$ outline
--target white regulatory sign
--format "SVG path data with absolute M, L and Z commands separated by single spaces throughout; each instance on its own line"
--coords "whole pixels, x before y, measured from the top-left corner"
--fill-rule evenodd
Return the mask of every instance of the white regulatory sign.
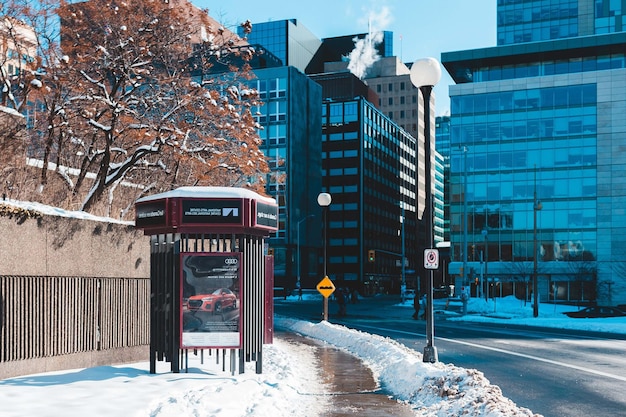
M 425 249 L 424 252 L 424 267 L 427 269 L 438 269 L 439 258 L 439 254 L 437 249 Z

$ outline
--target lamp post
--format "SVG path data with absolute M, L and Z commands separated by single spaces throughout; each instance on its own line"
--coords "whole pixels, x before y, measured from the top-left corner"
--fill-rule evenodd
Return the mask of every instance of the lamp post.
M 314 214 L 311 214 L 297 222 L 297 246 L 296 250 L 297 260 L 297 287 L 295 288 L 301 288 L 301 267 L 300 244 L 300 226 L 303 222 L 312 217 L 314 217 Z
M 464 171 L 463 185 L 463 250 L 463 285 L 469 285 L 469 281 L 467 278 L 468 274 L 467 267 L 468 231 L 467 206 L 467 155 L 468 149 L 464 145 L 463 150 L 464 154 L 463 173 Z
M 405 264 L 406 266 L 405 257 L 405 220 L 404 222 L 405 215 L 405 211 L 403 202 L 401 202 L 401 218 L 400 216 L 401 224 L 401 252 L 402 250 L 401 259 L 402 264 L 401 269 L 401 285 L 403 289 L 406 289 L 406 279 Z M 404 297 L 404 294 L 401 294 L 401 297 Z
M 537 244 L 537 212 L 542 209 L 542 204 L 537 198 L 536 175 L 536 168 L 535 166 L 534 179 L 534 187 L 533 210 L 533 249 L 534 253 L 533 260 L 533 317 L 538 317 L 538 259 L 537 255 L 538 251 Z
M 483 235 L 485 248 L 485 259 L 484 272 L 485 270 L 484 277 L 485 281 L 488 282 L 488 258 L 489 260 L 488 251 L 488 235 L 487 224 L 485 223 L 485 227 L 482 229 L 481 234 Z M 485 300 L 488 301 L 489 291 L 489 286 L 487 285 L 484 286 L 486 288 L 483 288 L 483 281 L 479 284 L 481 285 L 481 291 L 485 291 Z M 481 263 L 482 261 L 482 251 L 481 253 Z M 486 223 L 487 220 L 485 218 Z
M 328 206 L 332 203 L 332 198 L 330 194 L 323 192 L 318 195 L 317 200 L 318 204 L 322 207 L 323 211 L 323 231 L 324 229 L 323 238 L 324 239 L 323 246 L 323 266 L 324 278 L 327 278 L 327 231 L 328 227 L 327 222 L 327 214 Z M 328 297 L 324 297 L 324 320 L 327 321 L 328 319 Z
M 410 77 L 411 83 L 421 91 L 423 98 L 424 120 L 425 175 L 426 200 L 423 217 L 428 235 L 428 240 L 426 248 L 433 248 L 433 201 L 431 155 L 431 149 L 433 140 L 430 123 L 430 101 L 433 88 L 439 81 L 441 77 L 441 68 L 439 62 L 433 58 L 425 58 L 415 61 L 411 68 Z M 434 342 L 433 286 L 433 270 L 430 269 L 427 290 L 426 322 L 427 343 L 423 355 L 423 362 L 438 362 L 437 352 Z M 415 157 L 416 171 L 416 215 L 417 217 L 418 183 L 418 143 L 416 139 L 416 153 Z

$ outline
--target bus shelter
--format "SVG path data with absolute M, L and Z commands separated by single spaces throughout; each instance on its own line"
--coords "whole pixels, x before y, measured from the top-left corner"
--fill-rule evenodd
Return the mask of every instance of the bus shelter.
M 156 373 L 156 361 L 171 362 L 171 372 L 180 372 L 181 361 L 186 359 L 189 351 L 204 353 L 205 348 L 222 358 L 225 369 L 229 352 L 230 371 L 234 374 L 238 366 L 240 374 L 244 372 L 246 362 L 255 362 L 257 374 L 262 372 L 262 346 L 273 342 L 273 258 L 267 255 L 265 240 L 278 227 L 278 207 L 274 199 L 262 196 L 247 189 L 224 187 L 182 187 L 171 191 L 137 199 L 135 225 L 149 235 L 151 248 L 150 265 L 151 298 L 150 303 L 150 373 Z

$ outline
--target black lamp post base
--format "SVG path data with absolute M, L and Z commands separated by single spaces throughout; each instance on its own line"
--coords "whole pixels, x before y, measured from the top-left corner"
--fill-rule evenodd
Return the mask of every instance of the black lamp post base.
M 427 346 L 424 348 L 423 357 L 423 362 L 435 363 L 438 362 L 438 358 L 437 349 L 435 346 Z

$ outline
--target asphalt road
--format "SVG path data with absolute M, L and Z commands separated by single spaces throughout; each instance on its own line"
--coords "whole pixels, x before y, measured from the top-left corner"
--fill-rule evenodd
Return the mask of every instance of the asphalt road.
M 494 384 L 499 386 L 505 395 L 517 404 L 547 417 L 626 416 L 626 342 L 614 336 L 567 331 L 455 322 L 437 316 L 435 323 L 435 343 L 440 361 L 466 368 L 477 368 Z M 412 310 L 393 306 L 398 302 L 397 297 L 378 297 L 348 305 L 348 316 L 340 318 L 333 316 L 337 306 L 331 301 L 329 309 L 329 321 L 371 333 L 390 337 L 422 353 L 425 343 L 425 322 L 411 319 Z M 277 314 L 315 321 L 321 320 L 321 301 L 277 302 L 274 308 Z

